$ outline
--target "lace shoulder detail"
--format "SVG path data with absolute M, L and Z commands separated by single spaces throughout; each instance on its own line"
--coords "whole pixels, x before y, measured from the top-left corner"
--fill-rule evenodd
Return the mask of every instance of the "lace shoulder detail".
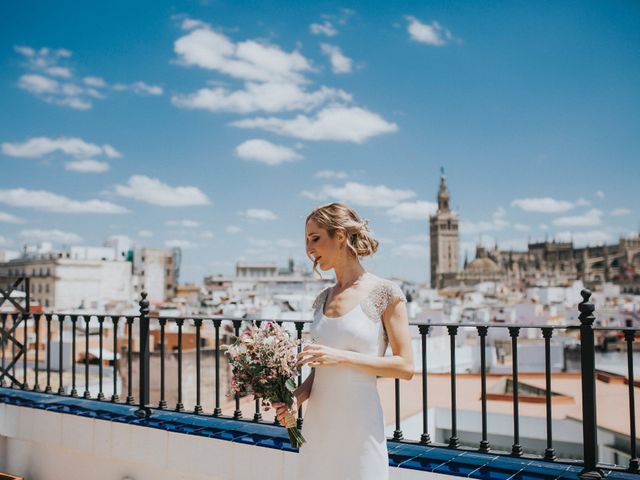
M 399 286 L 394 282 L 387 280 L 381 280 L 377 286 L 373 288 L 369 295 L 363 300 L 362 309 L 369 318 L 375 321 L 380 320 L 388 305 L 395 303 L 396 301 L 407 302 L 405 295 Z
M 326 299 L 327 295 L 331 288 L 331 286 L 327 286 L 318 294 L 314 301 L 312 306 L 312 310 L 315 312 L 319 309 L 323 307 Z

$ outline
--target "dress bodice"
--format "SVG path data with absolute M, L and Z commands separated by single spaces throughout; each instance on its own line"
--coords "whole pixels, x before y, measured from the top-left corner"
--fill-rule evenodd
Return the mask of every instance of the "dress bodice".
M 396 301 L 407 302 L 404 294 L 398 285 L 391 281 L 376 277 L 374 286 L 358 305 L 339 317 L 327 317 L 324 313 L 326 302 L 332 286 L 324 288 L 316 298 L 313 305 L 313 321 L 310 331 L 316 342 L 336 348 L 355 351 L 366 354 L 384 356 L 388 343 L 388 337 L 382 320 L 382 316 L 388 306 Z

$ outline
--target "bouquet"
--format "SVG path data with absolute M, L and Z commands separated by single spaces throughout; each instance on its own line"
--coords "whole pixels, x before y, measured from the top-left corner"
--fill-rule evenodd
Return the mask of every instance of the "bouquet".
M 296 348 L 300 345 L 300 341 L 290 337 L 289 333 L 274 322 L 270 321 L 258 328 L 254 319 L 251 326 L 246 328 L 230 345 L 222 346 L 232 367 L 231 391 L 242 395 L 247 394 L 249 389 L 254 393 L 254 399 L 262 398 L 262 407 L 268 412 L 271 402 L 280 402 L 292 408 L 295 387 L 295 379 L 299 374 Z M 297 449 L 305 440 L 296 427 L 296 417 L 289 411 L 285 418 L 285 423 L 292 446 Z

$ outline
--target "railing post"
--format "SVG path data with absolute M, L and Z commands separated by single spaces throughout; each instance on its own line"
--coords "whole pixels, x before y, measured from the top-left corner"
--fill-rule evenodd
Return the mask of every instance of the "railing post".
M 627 344 L 628 375 L 630 427 L 630 457 L 628 470 L 634 473 L 638 473 L 640 470 L 640 460 L 637 455 L 636 432 L 635 392 L 634 394 L 635 387 L 633 363 L 633 342 L 635 338 L 635 330 L 624 330 L 624 337 Z
M 147 292 L 141 292 L 142 299 L 139 303 L 140 307 L 140 314 L 139 318 L 140 326 L 140 337 L 139 341 L 140 345 L 139 366 L 140 381 L 139 394 L 139 408 L 136 412 L 136 416 L 143 418 L 151 417 L 151 409 L 147 406 L 149 402 L 149 370 L 150 366 L 149 347 L 149 302 L 146 300 Z
M 595 320 L 593 303 L 588 303 L 592 292 L 586 288 L 581 291 L 582 300 L 578 307 L 580 312 L 579 319 L 581 323 L 580 330 L 581 372 L 583 420 L 583 450 L 584 464 L 583 469 L 578 476 L 583 479 L 600 479 L 605 476 L 603 472 L 597 468 L 597 431 L 596 408 L 595 373 L 595 357 L 593 324 Z

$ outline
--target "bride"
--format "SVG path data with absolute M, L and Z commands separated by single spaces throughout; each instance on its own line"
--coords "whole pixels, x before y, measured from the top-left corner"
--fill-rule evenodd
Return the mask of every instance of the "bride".
M 295 392 L 293 405 L 290 411 L 295 413 L 301 404 L 307 401 L 302 432 L 306 440 L 299 450 L 299 479 L 386 480 L 389 476 L 388 457 L 382 410 L 376 384 L 377 376 L 409 380 L 414 376 L 413 357 L 404 293 L 396 284 L 366 271 L 358 259 L 376 253 L 378 243 L 373 237 L 367 225 L 352 208 L 340 203 L 332 203 L 317 208 L 307 217 L 305 227 L 306 253 L 314 263 L 313 269 L 334 270 L 336 283 L 322 290 L 313 303 L 314 313 L 310 331 L 317 343 L 305 346 L 298 358 L 299 364 L 312 366 L 312 371 Z M 275 403 L 277 419 L 283 423 L 287 409 L 284 404 Z M 392 347 L 393 356 L 384 356 L 388 343 Z

